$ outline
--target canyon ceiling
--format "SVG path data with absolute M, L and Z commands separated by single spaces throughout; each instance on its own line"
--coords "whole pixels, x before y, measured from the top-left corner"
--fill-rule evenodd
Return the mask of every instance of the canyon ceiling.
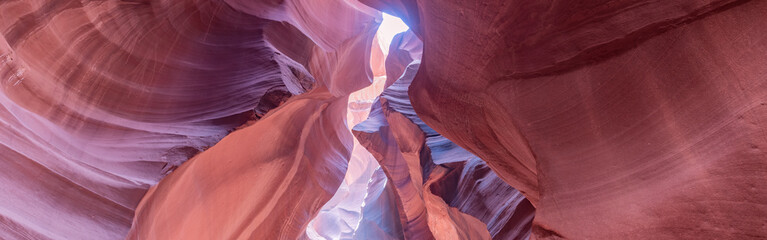
M 763 239 L 767 238 L 767 20 L 767 1 L 747 0 L 268 0 L 0 0 L 0 239 Z M 385 41 L 377 31 L 385 18 L 382 12 L 398 17 L 411 28 Z

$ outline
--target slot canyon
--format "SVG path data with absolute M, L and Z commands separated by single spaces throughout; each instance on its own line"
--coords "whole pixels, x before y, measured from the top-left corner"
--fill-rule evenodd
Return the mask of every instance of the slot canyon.
M 0 239 L 309 239 L 314 240 L 365 239 L 767 239 L 767 29 L 767 1 L 749 0 L 251 0 L 0 0 Z

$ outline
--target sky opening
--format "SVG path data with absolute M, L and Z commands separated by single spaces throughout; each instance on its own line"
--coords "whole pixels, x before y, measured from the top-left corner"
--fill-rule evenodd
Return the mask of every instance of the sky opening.
M 378 40 L 383 51 L 386 54 L 394 36 L 399 33 L 407 31 L 409 28 L 401 19 L 383 12 L 383 20 L 378 29 L 377 34 Z

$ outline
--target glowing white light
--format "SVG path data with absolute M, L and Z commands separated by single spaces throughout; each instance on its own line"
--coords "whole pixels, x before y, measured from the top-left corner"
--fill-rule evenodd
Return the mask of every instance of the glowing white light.
M 382 12 L 383 16 L 383 20 L 378 29 L 377 34 L 378 40 L 381 47 L 384 53 L 386 54 L 394 36 L 399 33 L 407 31 L 409 29 L 407 25 L 400 19 L 394 16 Z

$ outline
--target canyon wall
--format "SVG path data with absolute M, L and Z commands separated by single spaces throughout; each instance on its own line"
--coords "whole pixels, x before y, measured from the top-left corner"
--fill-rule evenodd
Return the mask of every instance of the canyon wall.
M 410 31 L 395 36 L 389 49 L 386 67 L 388 86 L 373 105 L 368 119 L 354 127 L 354 134 L 376 159 L 394 187 L 405 239 L 490 239 L 527 239 L 530 233 L 530 226 L 534 211 L 532 205 L 516 190 L 509 186 L 488 169 L 480 159 L 441 136 L 419 119 L 413 110 L 407 90 L 419 68 L 422 49 L 421 41 Z M 393 76 L 398 76 L 394 82 L 389 79 Z
M 2 123 L 0 138 L 0 180 L 4 194 L 0 201 L 0 235 L 4 238 L 63 239 L 122 239 L 128 231 L 135 207 L 147 188 L 192 156 L 217 142 L 230 131 L 252 118 L 251 111 L 268 90 L 285 89 L 297 79 L 285 75 L 274 58 L 275 53 L 262 38 L 266 20 L 243 14 L 214 1 L 5 1 L 0 4 L 0 119 Z
M 313 206 L 285 212 L 310 218 L 314 205 L 321 206 L 334 191 L 347 166 L 339 160 L 347 159 L 352 135 L 336 132 L 338 126 L 344 126 L 344 116 L 346 95 L 370 83 L 372 76 L 370 69 L 348 66 L 367 62 L 378 13 L 358 3 L 328 1 L 322 6 L 305 2 L 290 2 L 266 15 L 253 15 L 222 1 L 195 0 L 175 1 L 41 1 L 0 2 L 0 54 L 2 87 L 0 117 L 3 124 L 0 136 L 1 169 L 0 174 L 4 196 L 0 202 L 0 236 L 11 238 L 57 239 L 123 239 L 133 221 L 140 230 L 134 231 L 134 236 L 165 236 L 176 233 L 168 224 L 183 224 L 178 215 L 166 222 L 154 215 L 160 209 L 170 214 L 179 209 L 148 207 L 163 204 L 164 195 L 174 200 L 187 197 L 184 183 L 199 181 L 192 173 L 167 179 L 172 188 L 160 186 L 145 197 L 146 210 L 139 209 L 136 216 L 148 216 L 134 219 L 134 210 L 148 188 L 169 173 L 173 175 L 186 160 L 211 147 L 230 132 L 240 129 L 244 132 L 272 109 L 284 103 L 288 97 L 315 89 L 303 102 L 306 106 L 286 108 L 305 111 L 283 119 L 294 123 L 307 121 L 322 129 L 304 129 L 281 122 L 286 129 L 296 127 L 292 140 L 300 143 L 301 132 L 326 140 L 331 145 L 313 156 L 327 160 L 326 165 L 316 164 L 317 170 L 328 172 L 311 177 L 329 181 L 316 190 L 316 203 L 302 202 Z M 258 147 L 247 145 L 259 139 L 275 139 L 272 133 L 239 142 L 233 135 L 234 148 L 242 152 Z M 194 166 L 181 168 L 191 172 L 221 158 L 206 153 L 194 159 Z M 346 17 L 347 25 L 329 24 L 326 8 L 335 8 L 334 18 Z M 146 225 L 149 221 L 168 230 L 159 232 Z M 262 153 L 281 152 L 266 145 Z M 300 150 L 306 155 L 319 145 Z
M 311 219 L 323 204 L 328 201 L 341 183 L 351 152 L 351 135 L 346 129 L 343 119 L 346 108 L 346 98 L 336 98 L 324 88 L 319 88 L 293 98 L 275 111 L 251 126 L 232 133 L 211 148 L 188 161 L 150 190 L 138 206 L 129 239 L 218 239 L 222 238 L 239 239 L 296 239 L 301 235 Z
M 310 237 L 305 231 L 312 220 L 343 184 L 345 188 L 360 186 L 343 181 L 353 153 L 353 140 L 347 126 L 347 110 L 351 93 L 373 83 L 374 75 L 369 64 L 374 34 L 380 20 L 380 13 L 356 2 L 326 1 L 321 4 L 310 1 L 288 1 L 272 6 L 264 7 L 261 2 L 231 1 L 228 5 L 239 11 L 281 22 L 272 22 L 263 30 L 267 40 L 280 56 L 274 59 L 286 59 L 288 69 L 292 72 L 296 69 L 302 70 L 300 76 L 306 75 L 317 81 L 311 91 L 291 98 L 281 106 L 267 113 L 260 120 L 229 135 L 210 149 L 192 159 L 152 188 L 138 206 L 129 239 L 203 238 L 208 239 L 224 238 L 247 239 L 259 238 L 274 239 L 293 239 Z M 332 224 L 350 224 L 343 221 L 328 222 L 319 221 L 320 226 Z M 331 20 L 338 20 L 343 24 L 330 24 Z
M 609 1 L 425 0 L 170 0 L 77 1 L 29 0 L 0 2 L 0 195 L 0 239 L 133 239 L 334 239 L 767 239 L 767 136 L 767 32 L 761 30 L 767 14 L 767 1 L 739 0 Z M 396 36 L 387 52 L 377 51 L 375 32 L 382 19 L 379 10 L 401 17 L 412 29 Z
M 442 135 L 480 157 L 505 181 L 522 192 L 536 208 L 532 237 L 540 239 L 572 238 L 577 239 L 657 239 L 680 238 L 711 239 L 758 239 L 767 236 L 764 218 L 767 213 L 767 165 L 764 150 L 767 145 L 764 122 L 767 117 L 767 69 L 764 65 L 767 35 L 759 26 L 764 22 L 767 3 L 760 1 L 459 1 L 410 0 L 394 1 L 369 0 L 367 4 L 414 21 L 408 22 L 425 45 L 420 69 L 409 89 L 414 108 L 420 118 Z

